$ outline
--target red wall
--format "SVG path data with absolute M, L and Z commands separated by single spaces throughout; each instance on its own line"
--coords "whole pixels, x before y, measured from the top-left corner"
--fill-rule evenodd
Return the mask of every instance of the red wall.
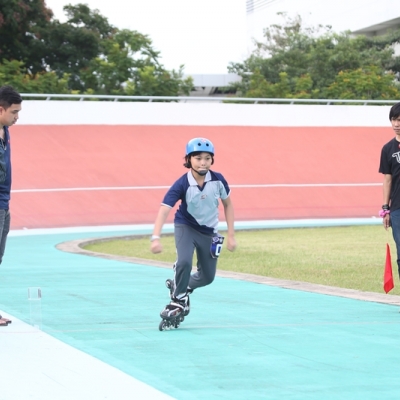
M 381 183 L 383 178 L 378 172 L 381 146 L 393 137 L 391 128 L 350 128 L 330 127 L 326 128 L 244 127 L 144 126 L 56 126 L 18 125 L 11 128 L 12 154 L 13 162 L 12 229 L 117 224 L 152 223 L 166 189 L 116 190 L 84 190 L 65 192 L 17 192 L 23 189 L 81 188 L 141 186 L 169 186 L 181 175 L 187 171 L 182 165 L 186 141 L 194 137 L 203 136 L 213 141 L 216 151 L 214 170 L 223 173 L 230 185 L 272 184 Z M 381 186 L 362 187 L 312 187 L 232 188 L 232 196 L 237 220 L 349 217 L 370 217 L 377 214 L 382 201 Z

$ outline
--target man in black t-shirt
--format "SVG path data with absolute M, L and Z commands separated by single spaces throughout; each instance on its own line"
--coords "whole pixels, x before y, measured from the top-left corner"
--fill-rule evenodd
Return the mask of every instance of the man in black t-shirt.
M 379 172 L 384 174 L 383 189 L 383 205 L 379 215 L 383 217 L 383 224 L 386 230 L 391 226 L 394 240 L 397 248 L 397 260 L 399 275 L 400 277 L 400 102 L 394 105 L 390 110 L 389 117 L 394 132 L 396 136 L 383 146 L 381 154 Z

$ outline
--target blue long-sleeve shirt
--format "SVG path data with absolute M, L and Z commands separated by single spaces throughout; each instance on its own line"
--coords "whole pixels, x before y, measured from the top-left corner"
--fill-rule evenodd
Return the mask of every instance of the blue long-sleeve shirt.
M 9 207 L 10 196 L 11 188 L 12 177 L 11 168 L 11 156 L 10 137 L 8 127 L 4 126 L 4 132 L 5 138 L 4 142 L 0 146 L 4 146 L 3 151 L 4 162 L 6 170 L 6 177 L 4 182 L 0 184 L 0 209 L 8 209 Z

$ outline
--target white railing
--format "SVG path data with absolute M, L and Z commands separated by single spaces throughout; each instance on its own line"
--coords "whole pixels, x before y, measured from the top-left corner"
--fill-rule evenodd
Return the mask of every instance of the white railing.
M 188 96 L 135 96 L 113 95 L 96 95 L 74 94 L 46 94 L 20 93 L 24 99 L 35 98 L 33 99 L 55 100 L 59 99 L 66 100 L 75 100 L 82 101 L 86 100 L 133 101 L 144 101 L 148 102 L 157 101 L 184 102 L 219 102 L 223 103 L 230 102 L 236 102 L 258 104 L 276 103 L 291 104 L 322 104 L 326 105 L 337 104 L 376 105 L 383 105 L 394 104 L 400 101 L 400 100 L 357 100 L 335 99 L 299 99 L 277 98 L 252 98 L 230 97 L 218 97 L 206 96 L 202 97 Z

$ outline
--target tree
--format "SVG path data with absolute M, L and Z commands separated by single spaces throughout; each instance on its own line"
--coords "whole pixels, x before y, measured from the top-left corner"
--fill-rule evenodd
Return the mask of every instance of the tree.
M 258 69 L 251 76 L 248 89 L 244 97 L 255 98 L 315 98 L 318 94 L 317 90 L 312 90 L 313 83 L 309 74 L 306 74 L 294 79 L 294 88 L 292 89 L 289 84 L 288 75 L 285 71 L 279 74 L 279 81 L 275 83 L 268 82 Z
M 340 98 L 348 98 L 351 92 L 353 96 L 359 96 L 362 85 L 359 81 L 366 78 L 370 83 L 372 74 L 382 80 L 373 79 L 372 82 L 378 86 L 374 91 L 370 86 L 364 95 L 380 96 L 382 92 L 382 86 L 377 85 L 385 81 L 386 88 L 390 87 L 397 88 L 400 71 L 400 57 L 394 57 L 393 44 L 400 40 L 400 30 L 377 38 L 368 38 L 364 36 L 351 37 L 350 32 L 336 33 L 332 32 L 330 27 L 319 27 L 303 28 L 301 18 L 288 19 L 283 13 L 285 25 L 274 25 L 264 30 L 264 42 L 256 42 L 256 49 L 252 55 L 242 63 L 231 64 L 229 70 L 242 76 L 242 82 L 235 85 L 244 97 L 255 93 L 257 84 L 262 83 L 262 90 L 257 93 L 274 94 L 286 97 L 322 98 L 332 96 Z M 339 92 L 339 87 L 344 90 L 343 85 L 338 85 L 346 70 L 346 75 L 353 71 L 358 71 L 358 90 Z M 285 80 L 285 91 L 279 90 Z
M 0 65 L 0 78 L 1 82 L 11 85 L 17 89 L 20 93 L 69 93 L 71 92 L 68 86 L 68 75 L 64 75 L 63 77 L 59 78 L 55 72 L 39 72 L 34 74 L 26 72 L 26 68 L 23 63 L 23 62 L 15 60 L 11 61 L 5 60 Z
M 80 77 L 81 71 L 89 67 L 92 60 L 100 55 L 102 51 L 102 41 L 106 40 L 112 36 L 118 29 L 109 24 L 107 19 L 99 14 L 98 10 L 91 10 L 86 4 L 78 4 L 74 6 L 70 5 L 63 7 L 67 17 L 66 23 L 61 23 L 57 20 L 52 20 L 50 24 L 40 30 L 40 39 L 35 44 L 35 51 L 40 53 L 43 61 L 42 66 L 42 70 L 50 70 L 56 72 L 58 76 L 62 76 L 67 73 L 70 78 L 69 86 L 73 90 L 82 90 L 84 86 Z
M 43 77 L 49 72 L 48 81 L 53 83 L 44 87 L 57 88 L 56 82 L 61 83 L 64 91 L 64 81 L 67 80 L 67 89 L 71 92 L 82 93 L 115 94 L 166 95 L 188 94 L 193 86 L 191 78 L 183 79 L 183 66 L 177 71 L 168 71 L 159 62 L 159 53 L 153 49 L 151 38 L 136 31 L 118 29 L 110 24 L 107 19 L 96 10 L 91 10 L 86 4 L 68 5 L 64 7 L 67 18 L 65 24 L 51 18 L 53 13 L 44 7 L 44 0 L 1 0 L 0 3 L 7 1 L 7 14 L 10 18 L 22 8 L 31 10 L 35 4 L 37 14 L 41 9 L 43 19 L 42 23 L 32 21 L 31 31 L 23 24 L 16 33 L 19 38 L 25 35 L 29 38 L 29 42 L 22 42 L 20 51 L 6 52 L 7 46 L 0 46 L 0 50 L 4 48 L 4 57 L 0 60 L 3 64 L 3 75 L 7 82 L 17 82 L 16 88 L 22 92 L 22 88 L 37 88 L 33 83 L 44 82 Z M 8 66 L 12 60 L 19 61 L 17 75 L 10 73 Z M 30 76 L 30 85 L 26 86 Z
M 380 71 L 378 67 L 372 66 L 368 68 L 360 68 L 356 70 L 344 71 L 339 72 L 335 80 L 327 89 L 327 95 L 329 98 L 350 99 L 369 99 L 388 100 L 399 98 L 400 92 L 399 88 L 393 84 L 395 78 L 393 73 L 385 73 Z
M 38 31 L 44 29 L 48 26 L 53 15 L 52 11 L 46 7 L 44 0 L 0 0 L 0 64 L 4 60 L 17 60 L 25 63 L 26 67 L 36 71 L 41 70 L 42 61 L 41 55 L 34 52 L 32 48 L 38 39 Z
M 81 71 L 80 77 L 85 91 L 106 94 L 114 94 L 121 93 L 133 95 L 173 96 L 180 93 L 189 94 L 193 85 L 191 79 L 183 79 L 183 67 L 178 71 L 167 71 L 158 61 L 159 53 L 152 48 L 152 42 L 149 37 L 136 31 L 124 30 L 118 30 L 110 37 L 101 41 L 102 54 L 91 60 L 87 68 Z

